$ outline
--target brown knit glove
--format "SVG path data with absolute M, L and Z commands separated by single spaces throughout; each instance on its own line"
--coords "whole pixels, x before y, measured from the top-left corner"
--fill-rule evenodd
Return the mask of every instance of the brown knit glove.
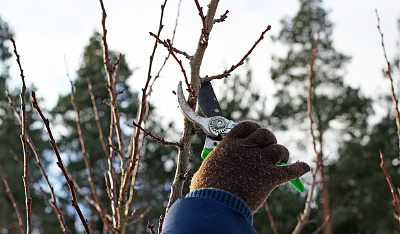
M 243 121 L 236 126 L 232 130 L 207 157 L 193 177 L 190 186 L 190 191 L 205 188 L 211 188 L 220 189 L 234 194 L 244 200 L 254 214 L 266 200 L 270 193 L 279 185 L 285 183 L 301 176 L 310 170 L 309 165 L 303 162 L 298 162 L 284 166 L 276 166 L 277 163 L 282 162 L 287 163 L 289 156 L 289 152 L 286 147 L 279 145 L 273 133 L 266 129 L 261 127 L 258 123 L 251 121 Z

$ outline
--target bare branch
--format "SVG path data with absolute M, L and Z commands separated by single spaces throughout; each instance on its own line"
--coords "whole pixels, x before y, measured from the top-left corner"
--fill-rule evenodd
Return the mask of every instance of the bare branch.
M 188 59 L 190 60 L 193 57 L 191 56 L 187 53 L 188 52 L 182 51 L 176 48 L 171 46 L 171 48 L 169 45 L 166 40 L 161 40 L 158 36 L 151 32 L 148 33 L 155 38 L 158 43 L 163 45 L 163 46 L 169 50 L 170 49 L 172 49 L 172 51 L 178 54 L 180 54 L 184 56 Z
M 171 191 L 166 211 L 167 214 L 169 209 L 178 198 L 182 196 L 182 189 L 184 184 L 184 180 L 182 180 L 182 176 L 187 170 L 189 159 L 191 142 L 193 135 L 193 131 L 194 127 L 192 123 L 185 118 L 184 121 L 184 127 L 182 137 L 180 142 L 183 146 L 179 148 L 177 166 L 175 173 L 174 179 L 171 185 Z M 201 84 L 199 73 L 203 58 L 208 45 L 208 36 L 206 38 L 204 35 L 204 30 L 202 30 L 196 51 L 193 57 L 190 62 L 191 72 L 190 71 L 191 79 L 191 88 L 194 94 L 193 96 L 189 94 L 189 104 L 194 110 L 196 107 L 196 97 L 199 91 Z M 213 22 L 215 15 L 219 2 L 219 0 L 211 0 L 208 6 L 209 6 L 205 20 L 208 35 L 213 27 Z
M 99 138 L 104 151 L 107 157 L 109 157 L 109 153 L 106 146 L 104 139 L 104 135 L 102 129 L 102 128 L 99 117 L 96 103 L 92 88 L 92 86 L 91 82 L 89 78 L 87 78 L 88 88 L 92 103 L 93 109 L 95 116 L 95 118 L 99 133 Z
M 203 13 L 203 9 L 200 5 L 198 1 L 199 0 L 194 0 L 197 8 L 199 12 L 200 13 L 198 13 L 201 19 L 203 27 L 203 32 L 204 34 L 207 30 L 206 18 Z
M 14 53 L 16 56 L 16 60 L 18 64 L 20 70 L 20 74 L 22 81 L 21 94 L 20 92 L 21 106 L 22 119 L 21 126 L 21 134 L 20 136 L 23 150 L 24 162 L 24 169 L 23 180 L 25 191 L 26 214 L 27 224 L 26 229 L 27 227 L 27 234 L 31 234 L 32 230 L 32 221 L 31 210 L 32 200 L 30 196 L 29 181 L 28 177 L 29 157 L 29 153 L 27 148 L 26 129 L 27 120 L 26 115 L 25 97 L 26 89 L 25 78 L 20 60 L 20 57 L 17 50 L 14 38 L 10 38 L 14 48 Z
M 385 175 L 387 181 L 389 185 L 393 199 L 393 203 L 399 215 L 400 215 L 400 204 L 398 194 L 397 194 L 395 189 L 394 188 L 390 177 L 388 174 L 387 170 L 385 166 L 384 160 L 384 156 L 380 150 L 381 165 L 380 163 L 380 165 Z
M 147 227 L 151 233 L 152 234 L 156 234 L 154 230 L 154 226 L 149 220 L 147 226 Z
M 159 221 L 158 234 L 161 234 L 163 226 L 164 220 L 164 216 L 162 215 L 160 215 Z
M 136 223 L 140 221 L 151 211 L 152 207 L 151 206 L 149 207 L 135 219 L 131 221 L 130 221 L 128 225 L 131 225 Z
M 380 27 L 380 20 L 377 9 L 375 9 L 377 20 L 377 27 L 379 31 L 381 39 L 381 43 L 385 60 L 387 65 L 387 69 L 385 73 L 386 73 L 387 77 L 389 78 L 390 84 L 391 97 L 394 105 L 394 109 L 396 114 L 397 136 L 398 134 L 399 153 L 398 157 L 400 158 L 400 115 L 398 107 L 398 100 L 396 97 L 394 89 L 393 80 L 391 74 L 391 66 L 389 61 L 388 60 L 384 43 L 383 34 Z
M 312 101 L 313 81 L 312 76 L 313 78 L 313 67 L 316 57 L 318 49 L 318 44 L 320 35 L 321 27 L 319 27 L 317 38 L 315 43 L 309 68 L 309 77 L 308 97 L 307 101 L 308 111 L 308 117 L 310 124 L 310 129 L 309 127 L 310 134 L 312 141 L 313 148 L 316 158 L 316 165 L 314 169 L 312 174 L 312 178 L 304 210 L 300 216 L 297 224 L 292 234 L 296 234 L 300 233 L 302 229 L 307 222 L 309 218 L 311 210 L 311 202 L 313 198 L 313 195 L 316 184 L 316 176 L 318 171 L 322 166 L 322 154 L 317 150 L 316 146 L 316 142 L 313 129 L 312 106 Z
M 82 131 L 80 117 L 80 113 L 75 100 L 75 95 L 74 86 L 72 81 L 70 78 L 71 90 L 71 102 L 73 107 L 76 114 L 76 124 L 80 141 L 82 153 L 85 165 L 87 169 L 88 173 L 88 178 L 92 194 L 97 204 L 98 210 L 97 210 L 99 213 L 103 222 L 106 227 L 106 214 L 105 210 L 102 205 L 101 201 L 97 193 L 95 185 L 94 185 L 92 169 L 90 163 L 86 150 L 86 147 Z M 68 72 L 67 75 L 69 77 Z
M 4 173 L 0 167 L 0 175 L 6 188 L 6 192 L 11 201 L 14 208 L 15 212 L 17 216 L 19 227 L 22 234 L 26 234 L 25 227 L 23 223 L 23 220 L 21 212 L 18 207 L 17 203 L 13 194 L 9 186 L 6 175 Z
M 330 217 L 329 215 L 327 216 L 326 217 L 324 221 L 321 225 L 321 226 L 316 229 L 312 234 L 317 234 L 322 231 L 325 227 L 330 221 Z
M 216 23 L 220 23 L 225 21 L 228 16 L 226 15 L 229 13 L 229 9 L 228 11 L 227 9 L 225 13 L 221 15 L 219 19 L 214 19 L 213 23 L 215 24 Z
M 161 138 L 155 136 L 151 133 L 144 129 L 133 121 L 132 124 L 136 127 L 138 128 L 146 134 L 144 135 L 148 135 L 149 136 L 157 142 L 162 145 L 169 145 L 174 146 L 181 147 L 181 144 L 178 142 L 168 142 Z
M 74 187 L 74 182 L 70 177 L 64 165 L 62 160 L 51 130 L 50 126 L 49 121 L 43 114 L 38 104 L 36 99 L 36 95 L 34 91 L 32 91 L 31 95 L 33 99 L 32 104 L 33 108 L 35 108 L 42 119 L 43 123 L 44 123 L 48 133 L 50 140 L 50 144 L 54 151 L 56 155 L 58 161 L 57 162 L 58 167 L 60 168 L 67 182 L 72 197 L 71 204 L 75 209 L 84 227 L 86 233 L 89 234 L 91 233 L 87 221 L 84 217 L 78 203 Z
M 265 208 L 266 212 L 267 212 L 268 216 L 271 226 L 272 230 L 273 230 L 274 234 L 278 234 L 278 233 L 275 226 L 272 214 L 271 213 L 268 206 L 267 202 L 266 200 L 264 204 Z
M 237 68 L 243 64 L 246 59 L 252 52 L 259 43 L 260 41 L 264 39 L 264 37 L 265 33 L 269 31 L 271 28 L 270 24 L 261 34 L 261 35 L 251 48 L 245 55 L 236 65 L 232 65 L 230 69 L 226 70 L 221 74 L 209 77 L 207 76 L 201 79 L 202 80 L 201 82 L 211 81 L 212 80 L 216 79 L 220 79 L 228 77 L 230 74 L 232 72 Z

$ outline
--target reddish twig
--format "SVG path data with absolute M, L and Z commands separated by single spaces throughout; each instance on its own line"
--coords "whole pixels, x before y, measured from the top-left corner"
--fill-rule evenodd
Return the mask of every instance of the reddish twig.
M 91 79 L 87 78 L 88 88 L 91 99 L 93 109 L 97 126 L 98 128 L 99 134 L 99 138 L 103 149 L 107 157 L 109 157 L 109 153 L 106 146 L 104 139 L 104 135 L 102 129 L 101 122 L 100 124 L 100 119 L 98 113 L 96 102 L 92 89 L 92 85 L 90 80 Z
M 298 222 L 293 232 L 291 233 L 296 234 L 300 233 L 302 229 L 307 222 L 309 218 L 311 210 L 311 202 L 313 198 L 313 195 L 316 184 L 316 176 L 318 171 L 322 165 L 322 155 L 320 151 L 319 153 L 316 146 L 316 142 L 313 129 L 312 106 L 313 78 L 312 80 L 313 74 L 313 67 L 316 57 L 318 50 L 318 44 L 320 36 L 321 26 L 319 28 L 312 55 L 309 67 L 309 74 L 308 81 L 309 79 L 308 96 L 307 102 L 308 112 L 308 117 L 310 124 L 309 132 L 312 140 L 312 144 L 313 148 L 316 158 L 316 165 L 314 169 L 312 174 L 312 178 L 309 190 L 306 201 L 304 210 L 302 214 L 300 214 Z
M 11 201 L 14 208 L 15 212 L 17 216 L 19 227 L 22 234 L 26 234 L 25 227 L 23 223 L 23 220 L 21 212 L 18 206 L 14 196 L 10 188 L 7 180 L 7 176 L 4 173 L 0 167 L 0 175 L 6 188 L 6 192 Z
M 147 226 L 147 227 L 151 233 L 152 234 L 156 234 L 154 230 L 154 226 L 149 220 Z
M 75 95 L 74 86 L 72 81 L 70 78 L 71 90 L 71 102 L 75 112 L 76 116 L 76 124 L 80 141 L 82 154 L 83 156 L 84 162 L 88 172 L 88 179 L 93 197 L 96 203 L 97 203 L 98 211 L 104 224 L 105 226 L 106 224 L 106 213 L 102 205 L 100 198 L 97 193 L 95 185 L 94 185 L 92 169 L 90 163 L 86 150 L 86 147 L 83 135 L 81 126 L 80 113 L 75 100 Z M 69 75 L 67 71 L 67 75 L 69 78 Z
M 228 11 L 227 9 L 225 13 L 221 15 L 219 19 L 214 19 L 213 23 L 215 24 L 216 23 L 224 22 L 228 16 L 226 15 L 229 13 L 229 9 Z
M 206 33 L 207 29 L 206 18 L 203 13 L 203 9 L 200 5 L 198 1 L 199 0 L 194 0 L 197 8 L 199 12 L 200 13 L 198 13 L 201 19 L 203 28 L 203 33 Z
M 264 37 L 265 33 L 269 31 L 271 28 L 270 24 L 261 34 L 261 35 L 251 48 L 236 65 L 232 65 L 230 69 L 226 70 L 221 74 L 213 76 L 207 76 L 203 78 L 201 78 L 202 82 L 210 81 L 216 79 L 220 79 L 228 77 L 230 74 L 232 72 L 237 68 L 243 64 L 246 59 L 252 52 L 255 48 L 260 42 L 260 41 L 264 39 Z
M 132 124 L 136 127 L 140 129 L 140 130 L 144 132 L 144 134 L 149 136 L 153 139 L 160 144 L 165 145 L 175 146 L 179 147 L 181 146 L 179 142 L 168 142 L 161 138 L 155 136 L 151 133 L 146 130 L 133 121 Z
M 273 230 L 274 234 L 278 234 L 277 230 L 274 223 L 273 217 L 270 211 L 266 200 L 264 204 L 265 208 L 266 212 L 267 212 L 268 216 L 271 226 L 272 230 Z
M 65 220 L 62 212 L 58 206 L 56 198 L 54 192 L 54 190 L 48 179 L 48 177 L 42 165 L 40 159 L 37 163 L 37 164 L 40 169 L 45 180 L 50 190 L 50 194 L 52 199 L 50 202 L 50 200 L 46 193 L 43 189 L 41 185 L 28 173 L 28 175 L 31 181 L 39 186 L 40 189 L 45 200 L 53 210 L 54 213 L 58 219 L 59 220 L 62 231 L 66 234 L 70 234 L 70 232 L 65 222 Z M 23 161 L 19 160 L 15 152 L 11 150 L 10 151 L 10 152 L 13 156 L 14 159 L 17 163 L 19 165 L 23 168 Z M 36 151 L 33 145 L 33 148 L 31 143 L 31 147 L 35 153 L 35 155 L 38 155 L 37 149 Z M 29 134 L 28 136 L 28 141 L 30 141 Z
M 61 170 L 64 176 L 69 188 L 72 197 L 71 202 L 71 204 L 75 209 L 84 227 L 85 231 L 87 234 L 91 233 L 87 221 L 84 217 L 78 203 L 74 187 L 74 182 L 70 177 L 64 165 L 62 160 L 51 130 L 50 126 L 49 121 L 43 114 L 38 104 L 36 99 L 36 95 L 34 91 L 32 91 L 31 95 L 33 100 L 32 103 L 33 108 L 35 108 L 40 116 L 47 130 L 50 140 L 50 144 L 57 157 L 57 164 L 58 166 Z
M 183 68 L 182 61 L 178 59 L 174 52 L 172 48 L 172 44 L 170 40 L 168 38 L 167 41 L 166 41 L 168 45 L 168 50 L 173 57 L 177 62 L 179 65 L 184 76 L 185 82 L 188 88 L 187 89 L 188 92 L 193 96 L 195 96 L 187 77 L 185 69 Z
M 21 94 L 20 92 L 21 106 L 22 119 L 21 126 L 21 134 L 20 136 L 23 150 L 24 162 L 24 169 L 23 180 L 25 191 L 26 214 L 27 224 L 27 234 L 31 234 L 32 230 L 32 221 L 31 210 L 32 200 L 30 196 L 29 182 L 28 177 L 29 157 L 29 153 L 27 147 L 26 126 L 27 122 L 25 100 L 26 86 L 25 82 L 25 78 L 20 60 L 20 57 L 17 50 L 14 38 L 10 38 L 14 48 L 14 52 L 18 66 L 19 66 L 20 74 L 22 81 Z
M 400 115 L 398 107 L 398 100 L 396 97 L 394 89 L 393 80 L 391 74 L 391 66 L 389 61 L 388 60 L 384 43 L 383 34 L 380 27 L 380 20 L 377 9 L 375 9 L 377 20 L 377 27 L 379 31 L 381 39 L 381 43 L 385 60 L 387 65 L 387 69 L 385 73 L 386 73 L 387 77 L 389 78 L 390 84 L 391 97 L 393 102 L 396 115 L 396 120 L 397 130 L 399 149 L 399 158 L 400 156 Z
M 380 150 L 381 165 L 380 163 L 380 165 L 385 175 L 387 181 L 389 185 L 393 199 L 393 203 L 399 215 L 400 215 L 400 204 L 398 194 L 397 194 L 395 189 L 394 188 L 390 177 L 388 174 L 387 170 L 385 166 L 384 160 L 384 156 Z
M 149 207 L 135 219 L 131 221 L 130 221 L 128 225 L 130 225 L 138 223 L 140 221 L 151 211 L 152 207 L 151 206 Z M 135 212 L 134 213 L 135 215 Z
M 330 217 L 329 215 L 327 216 L 326 217 L 324 221 L 321 225 L 321 226 L 316 229 L 312 234 L 317 234 L 322 231 L 325 227 L 330 221 Z
M 162 44 L 165 48 L 170 49 L 169 44 L 164 39 L 164 41 L 159 38 L 160 37 L 151 32 L 148 33 L 155 38 L 157 42 L 157 43 Z M 186 58 L 190 60 L 193 57 L 191 56 L 187 53 L 188 52 L 182 51 L 176 48 L 171 46 L 171 48 L 175 53 L 180 54 L 186 57 Z M 173 41 L 172 39 L 171 41 Z

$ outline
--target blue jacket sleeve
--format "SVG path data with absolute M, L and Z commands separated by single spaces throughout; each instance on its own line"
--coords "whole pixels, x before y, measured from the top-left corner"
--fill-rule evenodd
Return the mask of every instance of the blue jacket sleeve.
M 173 204 L 165 218 L 163 228 L 162 234 L 248 234 L 257 234 L 252 225 L 253 218 L 250 209 L 244 201 L 235 195 L 225 191 L 214 189 L 200 189 L 190 193 L 185 197 L 178 200 Z

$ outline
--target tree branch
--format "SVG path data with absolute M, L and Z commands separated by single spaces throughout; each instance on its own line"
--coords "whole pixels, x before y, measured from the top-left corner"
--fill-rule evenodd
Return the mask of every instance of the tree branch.
M 226 70 L 221 74 L 213 76 L 201 78 L 202 82 L 201 80 L 202 83 L 216 79 L 220 79 L 228 77 L 230 74 L 232 72 L 237 68 L 243 64 L 246 59 L 252 52 L 259 43 L 260 41 L 264 39 L 264 37 L 265 33 L 269 31 L 271 28 L 270 24 L 261 34 L 261 35 L 251 48 L 236 65 L 232 65 L 230 69 Z
M 9 186 L 7 179 L 7 177 L 4 173 L 0 167 L 0 175 L 6 188 L 6 192 L 11 201 L 14 208 L 15 212 L 17 216 L 19 226 L 21 234 L 26 234 L 25 227 L 23 223 L 23 220 L 21 212 L 18 206 L 14 196 Z
M 29 157 L 29 153 L 27 148 L 26 131 L 27 118 L 26 115 L 25 97 L 26 89 L 25 78 L 20 60 L 20 57 L 17 50 L 14 38 L 10 38 L 14 48 L 14 53 L 16 56 L 16 60 L 19 67 L 21 79 L 22 79 L 22 84 L 20 96 L 21 102 L 21 111 L 22 115 L 21 130 L 21 135 L 20 135 L 23 151 L 24 165 L 24 169 L 23 180 L 25 191 L 26 214 L 27 224 L 27 234 L 31 234 L 32 230 L 32 221 L 31 210 L 32 200 L 30 196 L 29 181 L 28 177 Z
M 225 21 L 228 16 L 226 15 L 229 13 L 229 9 L 228 11 L 227 9 L 225 13 L 221 15 L 219 19 L 214 19 L 213 23 L 215 24 L 216 23 L 220 23 Z
M 278 233 L 275 226 L 272 214 L 271 213 L 268 206 L 267 202 L 266 200 L 264 204 L 265 208 L 266 212 L 267 212 L 268 216 L 271 226 L 272 230 L 273 230 L 274 234 L 278 234 Z
M 137 124 L 133 121 L 132 124 L 136 127 L 138 128 L 146 134 L 144 135 L 148 135 L 149 136 L 157 142 L 162 145 L 167 145 L 179 147 L 182 145 L 178 142 L 168 142 L 161 138 L 155 136 L 151 133 L 146 130 Z
M 312 178 L 304 210 L 302 214 L 300 214 L 299 220 L 292 234 L 296 234 L 300 233 L 302 229 L 307 222 L 309 218 L 311 210 L 311 202 L 313 198 L 313 195 L 316 184 L 316 176 L 318 171 L 322 165 L 322 154 L 317 150 L 316 146 L 316 142 L 313 129 L 312 106 L 313 79 L 313 67 L 316 57 L 318 50 L 318 44 L 320 36 L 321 27 L 319 27 L 317 38 L 314 47 L 309 67 L 309 74 L 308 81 L 309 79 L 308 96 L 307 102 L 308 112 L 308 117 L 310 124 L 309 132 L 312 140 L 312 144 L 313 148 L 316 158 L 316 164 L 312 174 Z
M 57 162 L 58 167 L 60 168 L 66 180 L 72 197 L 71 204 L 75 209 L 84 227 L 86 233 L 89 234 L 91 233 L 87 221 L 84 217 L 78 203 L 74 187 L 74 182 L 70 177 L 62 161 L 61 156 L 57 147 L 57 145 L 54 139 L 50 126 L 49 121 L 43 114 L 38 104 L 36 99 L 36 95 L 34 91 L 32 91 L 31 95 L 33 99 L 32 104 L 33 108 L 35 108 L 42 119 L 43 123 L 44 123 L 48 133 L 50 140 L 50 144 L 52 148 L 56 155 L 58 161 Z
M 391 75 L 391 66 L 389 61 L 388 60 L 384 43 L 383 34 L 380 27 L 380 20 L 377 9 L 375 9 L 377 20 L 377 28 L 378 28 L 381 39 L 381 43 L 385 60 L 387 65 L 387 69 L 385 73 L 386 73 L 387 77 L 389 78 L 390 84 L 391 97 L 394 105 L 394 109 L 396 114 L 396 120 L 397 130 L 399 149 L 399 153 L 398 157 L 400 158 L 400 115 L 398 107 L 398 101 L 395 94 L 392 76 Z
M 389 185 L 393 199 L 393 203 L 399 215 L 400 215 L 400 204 L 398 195 L 396 192 L 396 191 L 393 186 L 392 182 L 385 166 L 384 160 L 384 156 L 380 150 L 381 165 L 380 163 L 380 165 L 385 175 L 387 181 Z

